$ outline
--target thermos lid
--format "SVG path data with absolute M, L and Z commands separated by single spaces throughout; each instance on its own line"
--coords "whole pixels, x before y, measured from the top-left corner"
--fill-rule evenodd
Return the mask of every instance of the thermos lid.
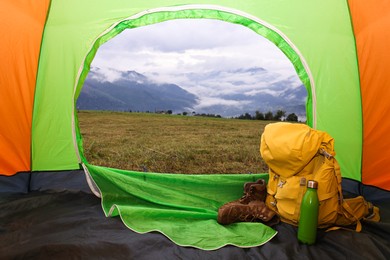
M 318 182 L 313 180 L 309 180 L 307 183 L 307 187 L 310 188 L 317 189 L 318 187 Z

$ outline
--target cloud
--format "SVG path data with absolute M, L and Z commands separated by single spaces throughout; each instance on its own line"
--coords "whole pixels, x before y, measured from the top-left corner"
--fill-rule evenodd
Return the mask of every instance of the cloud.
M 187 19 L 183 20 L 173 20 L 139 28 L 126 30 L 116 37 L 100 47 L 91 66 L 102 68 L 108 80 L 115 80 L 118 76 L 113 70 L 125 71 L 132 70 L 139 72 L 156 82 L 173 83 L 199 96 L 201 100 L 201 105 L 214 103 L 235 105 L 239 105 L 231 100 L 220 99 L 224 95 L 242 93 L 246 95 L 253 95 L 258 92 L 275 93 L 270 87 L 276 82 L 286 80 L 293 86 L 300 86 L 301 84 L 291 63 L 280 50 L 269 41 L 246 27 L 216 20 L 200 19 Z
M 197 110 L 202 110 L 208 107 L 214 106 L 216 105 L 229 106 L 233 106 L 237 108 L 242 108 L 246 105 L 250 104 L 252 101 L 232 100 L 219 98 L 213 97 L 204 97 L 194 108 Z
M 140 50 L 144 49 L 146 45 L 156 51 L 165 52 L 183 52 L 189 49 L 205 49 L 216 48 L 241 44 L 243 40 L 235 35 L 242 35 L 248 38 L 257 38 L 256 34 L 246 27 L 216 20 L 204 19 L 181 19 L 177 20 L 172 20 L 148 26 L 131 29 L 126 30 L 120 35 L 121 39 L 112 39 L 109 44 L 119 51 L 130 49 L 135 50 Z
M 101 82 L 107 81 L 109 82 L 113 82 L 121 78 L 122 77 L 122 73 L 120 71 L 113 69 L 102 69 L 98 67 L 91 67 L 91 72 L 89 76 L 91 78 Z M 93 73 L 96 72 L 98 73 Z
M 275 96 L 275 95 L 279 95 L 281 92 L 276 90 L 270 89 L 262 89 L 256 90 L 258 89 L 253 89 L 253 90 L 246 92 L 245 95 L 251 96 L 255 96 L 261 93 L 262 94 L 267 94 Z

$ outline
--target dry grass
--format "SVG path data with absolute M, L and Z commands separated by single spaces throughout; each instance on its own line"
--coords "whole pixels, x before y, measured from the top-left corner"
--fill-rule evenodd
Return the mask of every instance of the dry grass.
M 138 113 L 98 112 L 86 111 L 80 111 L 79 116 L 79 122 L 84 144 L 85 155 L 89 163 L 97 165 L 130 170 L 169 173 L 205 174 L 230 173 L 261 173 L 267 171 L 267 167 L 262 160 L 259 153 L 260 137 L 265 125 L 270 121 L 260 121 L 210 118 L 186 116 L 165 115 Z

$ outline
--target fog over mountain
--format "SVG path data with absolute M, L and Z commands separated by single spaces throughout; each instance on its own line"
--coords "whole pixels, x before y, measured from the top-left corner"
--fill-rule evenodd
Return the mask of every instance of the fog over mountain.
M 174 113 L 191 112 L 222 115 L 224 117 L 232 117 L 247 113 L 254 114 L 256 110 L 265 113 L 269 111 L 274 112 L 278 110 L 284 110 L 287 114 L 294 113 L 302 117 L 305 113 L 305 100 L 307 95 L 306 90 L 302 84 L 298 84 L 295 77 L 283 78 L 260 67 L 255 67 L 247 69 L 223 70 L 215 70 L 202 73 L 191 73 L 179 75 L 181 79 L 186 78 L 189 83 L 183 86 L 170 82 L 158 82 L 136 71 L 103 70 L 96 67 L 92 67 L 78 100 L 77 105 L 78 109 L 87 110 L 140 111 L 148 111 L 152 112 L 171 109 Z

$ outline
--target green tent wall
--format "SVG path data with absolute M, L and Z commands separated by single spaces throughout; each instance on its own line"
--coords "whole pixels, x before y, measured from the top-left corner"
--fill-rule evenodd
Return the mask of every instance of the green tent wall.
M 6 148 L 1 151 L 0 172 L 6 176 L 22 171 L 66 170 L 79 168 L 83 157 L 75 110 L 75 103 L 91 61 L 99 46 L 125 29 L 147 25 L 171 19 L 205 18 L 237 23 L 250 28 L 261 37 L 266 37 L 277 45 L 293 63 L 309 94 L 307 109 L 311 126 L 326 131 L 335 138 L 337 158 L 340 163 L 344 177 L 390 190 L 390 178 L 388 173 L 389 143 L 384 136 L 390 128 L 389 123 L 377 121 L 390 109 L 387 101 L 389 78 L 386 68 L 388 54 L 383 47 L 388 43 L 389 4 L 381 0 L 373 6 L 361 1 L 306 1 L 302 0 L 286 1 L 138 1 L 78 1 L 74 0 L 32 1 L 15 1 L 5 0 L 0 5 L 5 22 L 0 28 L 9 38 L 1 43 L 1 50 L 5 57 L 2 68 L 1 89 L 1 100 L 4 105 L 0 114 L 2 120 L 0 144 Z M 20 31 L 9 29 L 17 21 L 24 25 L 19 28 L 35 28 L 34 37 L 20 36 Z M 21 42 L 29 47 L 13 49 L 15 42 Z M 25 59 L 17 60 L 10 53 L 22 53 Z M 27 101 L 18 97 L 28 90 Z M 30 80 L 25 85 L 21 83 L 26 74 Z M 10 117 L 9 111 L 16 111 L 17 115 Z M 21 23 L 30 20 L 35 22 Z

